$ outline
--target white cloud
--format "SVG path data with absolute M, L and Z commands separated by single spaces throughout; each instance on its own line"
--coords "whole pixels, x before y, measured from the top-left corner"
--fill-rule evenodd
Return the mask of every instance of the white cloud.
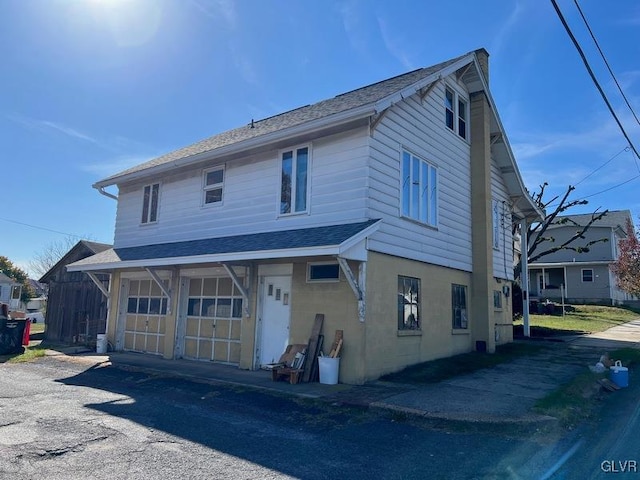
M 503 47 L 503 45 L 509 41 L 509 37 L 522 16 L 523 10 L 524 10 L 520 2 L 516 2 L 509 16 L 501 25 L 501 27 L 496 33 L 491 46 L 491 54 L 497 56 Z
M 409 55 L 406 51 L 406 46 L 402 40 L 402 39 L 392 35 L 392 28 L 390 28 L 385 20 L 380 15 L 377 18 L 378 25 L 383 42 L 388 52 L 407 69 L 412 70 L 418 67 L 410 60 Z
M 352 50 L 361 55 L 368 55 L 369 47 L 369 37 L 366 29 L 360 20 L 361 16 L 358 10 L 358 0 L 350 0 L 343 3 L 338 6 L 338 12 L 341 18 L 343 26 L 347 39 Z

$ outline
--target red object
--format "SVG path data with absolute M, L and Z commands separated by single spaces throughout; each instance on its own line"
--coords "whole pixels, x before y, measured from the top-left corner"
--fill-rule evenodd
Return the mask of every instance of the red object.
M 22 345 L 24 346 L 28 346 L 30 341 L 30 330 L 31 320 L 27 319 L 25 323 L 24 334 L 23 333 Z

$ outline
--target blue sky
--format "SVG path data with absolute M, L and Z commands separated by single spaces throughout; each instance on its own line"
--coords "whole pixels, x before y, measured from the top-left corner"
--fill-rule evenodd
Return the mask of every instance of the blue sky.
M 4 65 L 0 77 L 0 141 L 4 190 L 0 220 L 0 253 L 25 269 L 33 255 L 71 234 L 111 244 L 117 203 L 92 189 L 92 183 L 131 166 L 222 131 L 313 102 L 483 47 L 490 51 L 490 87 L 525 182 L 531 191 L 547 180 L 550 193 L 562 193 L 569 184 L 578 184 L 574 197 L 588 197 L 589 205 L 572 210 L 576 214 L 600 209 L 631 209 L 635 223 L 640 223 L 640 167 L 596 89 L 548 0 L 389 1 L 377 0 L 311 1 L 225 0 L 0 0 L 0 56 Z M 630 0 L 611 2 L 580 0 L 580 5 L 632 107 L 640 113 L 640 3 Z M 634 144 L 640 149 L 640 129 L 598 55 L 572 0 L 557 0 L 613 106 Z

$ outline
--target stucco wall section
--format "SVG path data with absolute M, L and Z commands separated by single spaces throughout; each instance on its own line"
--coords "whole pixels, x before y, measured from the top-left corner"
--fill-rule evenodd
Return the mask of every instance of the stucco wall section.
M 364 380 L 376 378 L 384 374 L 400 370 L 409 365 L 466 352 L 472 349 L 471 332 L 474 320 L 474 315 L 470 308 L 471 284 L 471 277 L 470 273 L 378 253 L 370 252 L 367 270 L 367 289 L 366 340 L 367 348 Z M 419 278 L 421 283 L 420 304 L 421 331 L 398 331 L 398 303 L 397 296 L 399 275 Z M 452 326 L 452 305 L 451 294 L 452 284 L 467 285 L 467 304 L 470 328 L 466 331 L 453 331 Z

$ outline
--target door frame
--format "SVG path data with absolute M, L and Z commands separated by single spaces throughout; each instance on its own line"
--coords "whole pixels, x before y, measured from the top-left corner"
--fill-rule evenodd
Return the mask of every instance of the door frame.
M 293 290 L 293 263 L 285 264 L 266 264 L 258 266 L 257 279 L 257 287 L 258 293 L 256 301 L 256 316 L 254 338 L 254 348 L 252 364 L 252 368 L 256 370 L 260 368 L 260 363 L 259 361 L 262 335 L 262 320 L 264 305 L 264 301 L 265 277 L 278 276 L 289 277 L 291 281 L 291 290 Z M 292 292 L 289 292 L 289 305 L 291 308 L 292 296 Z M 291 323 L 291 312 L 290 310 L 289 321 L 289 326 Z

